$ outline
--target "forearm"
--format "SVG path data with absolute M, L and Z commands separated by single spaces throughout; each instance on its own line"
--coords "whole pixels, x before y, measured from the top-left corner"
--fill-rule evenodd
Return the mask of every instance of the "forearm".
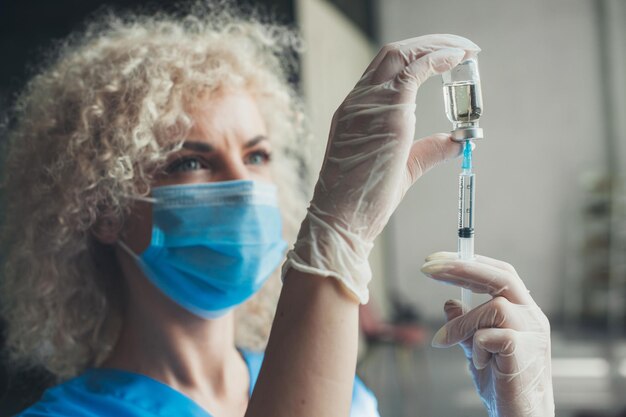
M 358 302 L 333 278 L 313 276 L 291 268 L 286 275 L 262 368 L 245 417 L 287 416 L 292 417 L 349 416 L 357 355 L 358 333 Z

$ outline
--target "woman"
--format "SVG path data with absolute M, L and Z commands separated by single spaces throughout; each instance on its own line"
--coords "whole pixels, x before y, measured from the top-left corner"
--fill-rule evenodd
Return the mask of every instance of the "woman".
M 465 39 L 445 34 L 418 38 L 384 47 L 334 116 L 324 165 L 307 213 L 283 269 L 284 282 L 264 359 L 235 341 L 235 333 L 262 303 L 244 304 L 240 322 L 234 323 L 233 309 L 257 293 L 280 263 L 303 205 L 300 156 L 303 134 L 298 97 L 287 85 L 286 53 L 298 41 L 289 31 L 224 12 L 195 11 L 194 16 L 113 18 L 93 26 L 63 47 L 57 60 L 32 80 L 16 105 L 16 128 L 11 132 L 5 172 L 6 219 L 4 225 L 3 315 L 8 325 L 8 345 L 15 360 L 44 366 L 65 382 L 49 390 L 23 416 L 92 415 L 141 416 L 166 415 L 266 416 L 377 415 L 374 397 L 355 377 L 358 303 L 367 301 L 370 272 L 367 259 L 372 243 L 412 182 L 437 163 L 459 153 L 459 147 L 445 135 L 435 135 L 413 144 L 415 91 L 424 79 L 453 67 L 479 48 Z

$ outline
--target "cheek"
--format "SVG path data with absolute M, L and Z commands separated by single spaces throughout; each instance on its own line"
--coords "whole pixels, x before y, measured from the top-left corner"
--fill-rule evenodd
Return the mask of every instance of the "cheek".
M 152 235 L 152 207 L 150 203 L 138 202 L 134 208 L 125 225 L 122 236 L 127 246 L 134 252 L 138 254 L 142 253 L 147 248 L 150 243 Z
M 263 181 L 266 182 L 274 183 L 274 178 L 273 171 L 270 164 L 265 165 L 253 166 L 248 167 L 250 179 Z

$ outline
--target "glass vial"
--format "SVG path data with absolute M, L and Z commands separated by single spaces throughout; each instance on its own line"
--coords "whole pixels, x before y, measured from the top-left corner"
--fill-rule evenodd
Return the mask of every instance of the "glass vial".
M 452 138 L 457 141 L 462 141 L 479 139 L 483 139 L 483 132 L 479 125 L 479 120 L 482 114 L 483 107 L 479 73 L 477 59 L 471 58 L 462 62 L 458 65 L 450 70 L 442 74 L 445 106 L 446 114 L 448 118 L 453 124 Z

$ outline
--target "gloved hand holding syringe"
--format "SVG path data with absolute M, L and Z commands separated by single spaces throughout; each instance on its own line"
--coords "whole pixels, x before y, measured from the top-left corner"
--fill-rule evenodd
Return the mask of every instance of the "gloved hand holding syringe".
M 554 417 L 555 411 L 551 374 L 550 349 L 550 328 L 548 320 L 534 301 L 514 268 L 505 262 L 483 256 L 474 256 L 474 224 L 475 178 L 472 168 L 473 141 L 483 138 L 483 130 L 477 126 L 482 112 L 482 101 L 477 63 L 470 57 L 443 75 L 446 113 L 455 126 L 451 134 L 454 140 L 464 143 L 462 169 L 459 178 L 458 254 L 439 252 L 428 256 L 422 270 L 430 278 L 462 287 L 462 302 L 448 300 L 444 306 L 447 322 L 433 337 L 432 346 L 439 347 L 461 346 L 468 360 L 474 383 L 490 417 Z M 470 301 L 471 291 L 491 295 L 492 299 L 473 309 Z
M 462 62 L 457 66 L 442 75 L 446 113 L 454 128 L 451 134 L 453 140 L 464 142 L 462 170 L 459 176 L 458 235 L 458 254 L 460 259 L 468 260 L 474 258 L 474 212 L 475 190 L 475 175 L 472 171 L 472 154 L 473 146 L 472 141 L 483 138 L 483 131 L 479 126 L 478 121 L 482 113 L 482 99 L 478 66 L 476 58 L 471 58 Z M 471 291 L 464 288 L 462 292 L 462 305 L 471 308 Z

